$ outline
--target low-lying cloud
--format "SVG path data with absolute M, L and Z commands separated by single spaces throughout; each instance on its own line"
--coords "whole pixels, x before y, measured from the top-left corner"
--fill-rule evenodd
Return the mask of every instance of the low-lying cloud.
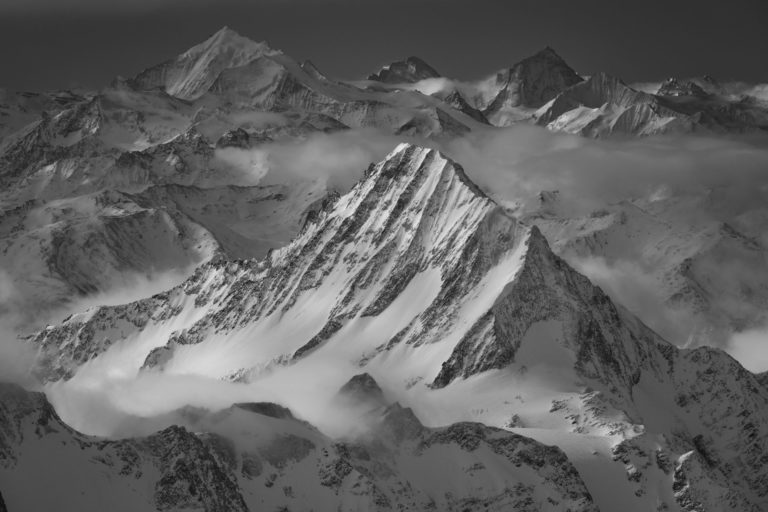
M 563 134 L 557 134 L 533 126 L 519 126 L 503 130 L 474 134 L 448 143 L 444 149 L 464 166 L 470 176 L 499 200 L 531 204 L 541 190 L 559 190 L 572 215 L 583 215 L 616 201 L 651 197 L 663 189 L 669 194 L 684 195 L 710 193 L 715 194 L 711 214 L 723 216 L 734 215 L 762 204 L 768 190 L 768 138 L 759 136 L 746 137 L 661 136 L 627 140 L 594 140 Z
M 736 333 L 731 338 L 728 343 L 724 348 L 728 352 L 743 365 L 746 369 L 756 373 L 768 371 L 768 326 L 764 326 L 760 328 L 751 329 Z
M 330 186 L 344 190 L 348 189 L 362 177 L 365 169 L 370 163 L 382 160 L 401 139 L 374 129 L 361 129 L 336 132 L 327 134 L 323 133 L 311 135 L 305 139 L 273 142 L 260 145 L 252 149 L 230 148 L 216 149 L 216 158 L 233 172 L 232 177 L 236 185 L 267 185 L 279 183 L 288 183 L 298 180 L 316 180 L 328 182 Z

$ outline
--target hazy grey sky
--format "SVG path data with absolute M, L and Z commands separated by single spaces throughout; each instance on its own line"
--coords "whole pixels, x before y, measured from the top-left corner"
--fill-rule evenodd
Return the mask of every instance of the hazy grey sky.
M 726 2 L 679 0 L 645 0 L 637 3 L 612 0 L 229 0 L 1 0 L 0 5 L 0 86 L 16 89 L 46 89 L 82 85 L 94 88 L 107 83 L 116 75 L 129 76 L 151 65 L 177 54 L 226 25 L 253 39 L 264 40 L 298 59 L 310 59 L 331 76 L 347 78 L 362 77 L 382 63 L 417 54 L 447 76 L 474 79 L 511 64 L 545 46 L 553 46 L 577 71 L 588 74 L 602 69 L 630 81 L 653 80 L 672 75 L 688 76 L 707 73 L 724 80 L 768 81 L 768 70 L 764 58 L 768 52 L 767 9 L 764 0 L 733 0 Z

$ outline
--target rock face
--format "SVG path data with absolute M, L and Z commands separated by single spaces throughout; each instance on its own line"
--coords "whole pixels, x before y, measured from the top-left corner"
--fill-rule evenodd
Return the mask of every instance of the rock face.
M 441 76 L 437 71 L 421 59 L 417 57 L 411 56 L 404 60 L 394 62 L 384 67 L 376 73 L 370 75 L 367 79 L 391 84 L 404 83 L 414 83 L 424 79 L 437 78 Z
M 198 510 L 214 512 L 288 508 L 292 510 L 330 509 L 337 510 L 397 510 L 403 508 L 453 510 L 480 509 L 502 510 L 513 506 L 516 510 L 597 511 L 579 475 L 561 451 L 516 434 L 467 422 L 439 429 L 425 428 L 409 409 L 393 404 L 371 419 L 370 430 L 364 436 L 339 443 L 328 438 L 310 426 L 293 418 L 290 412 L 273 414 L 280 406 L 265 408 L 256 404 L 243 404 L 214 414 L 202 413 L 190 427 L 227 433 L 193 434 L 185 427 L 173 426 L 147 437 L 112 442 L 83 435 L 64 426 L 43 396 L 9 385 L 0 385 L 0 480 L 9 510 L 46 510 L 64 503 L 67 510 Z M 46 493 L 34 492 L 31 486 L 46 488 Z M 411 470 L 415 465 L 424 469 L 416 474 Z M 428 476 L 440 473 L 440 480 Z

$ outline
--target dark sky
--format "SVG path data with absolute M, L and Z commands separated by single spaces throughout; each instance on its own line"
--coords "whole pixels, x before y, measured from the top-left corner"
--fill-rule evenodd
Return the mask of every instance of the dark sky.
M 104 85 L 117 75 L 130 76 L 142 69 L 177 54 L 203 40 L 224 24 L 255 40 L 264 40 L 299 60 L 310 59 L 328 75 L 343 78 L 360 78 L 383 63 L 417 54 L 447 76 L 466 79 L 477 78 L 511 64 L 550 44 L 578 71 L 586 75 L 602 69 L 629 81 L 649 81 L 671 76 L 712 75 L 721 80 L 768 81 L 768 5 L 765 0 L 730 0 L 726 2 L 675 0 L 579 0 L 235 0 L 0 0 L 0 87 L 31 90 Z

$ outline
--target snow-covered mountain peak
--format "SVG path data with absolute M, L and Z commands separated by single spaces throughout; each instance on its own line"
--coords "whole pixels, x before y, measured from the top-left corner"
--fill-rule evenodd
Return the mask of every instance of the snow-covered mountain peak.
M 448 157 L 438 150 L 419 146 L 409 143 L 401 143 L 385 159 L 385 164 L 375 168 L 381 177 L 399 176 L 397 178 L 411 178 L 420 173 L 444 173 L 451 180 L 456 180 L 473 194 L 495 204 L 493 200 L 489 197 L 467 176 L 462 166 Z M 421 163 L 416 166 L 416 162 Z
M 540 106 L 566 87 L 581 82 L 582 79 L 553 48 L 547 47 L 535 54 L 520 61 L 510 69 L 510 78 L 516 79 L 520 84 L 519 98 L 520 104 L 533 107 Z
M 192 47 L 180 55 L 179 58 L 198 59 L 207 59 L 211 61 L 225 56 L 230 59 L 230 63 L 240 62 L 239 66 L 262 55 L 280 53 L 279 51 L 273 49 L 264 41 L 258 42 L 241 35 L 237 32 L 225 26 L 206 40 Z
M 222 71 L 242 66 L 262 56 L 280 54 L 280 51 L 272 49 L 264 42 L 257 42 L 243 36 L 225 26 L 205 41 L 187 50 L 176 58 L 143 71 L 132 80 L 138 88 L 147 89 L 161 87 L 170 95 L 187 100 L 194 100 L 206 92 Z

